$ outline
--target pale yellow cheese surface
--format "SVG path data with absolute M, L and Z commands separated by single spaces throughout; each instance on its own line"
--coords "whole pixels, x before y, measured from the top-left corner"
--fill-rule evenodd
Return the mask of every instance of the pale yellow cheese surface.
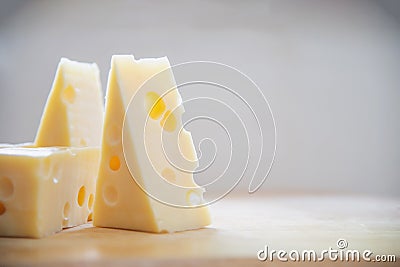
M 0 236 L 39 237 L 47 236 L 61 230 L 62 228 L 75 226 L 91 220 L 100 154 L 100 148 L 32 148 L 11 147 L 7 148 L 0 148 Z
M 34 143 L 36 147 L 55 146 L 70 146 L 74 147 L 91 146 L 100 146 L 104 110 L 103 97 L 100 83 L 99 72 L 97 65 L 93 64 L 77 62 L 62 58 L 58 66 L 55 79 L 44 110 Z
M 102 145 L 102 152 L 99 175 L 97 184 L 94 214 L 94 225 L 99 226 L 129 229 L 154 232 L 172 232 L 199 228 L 210 224 L 210 217 L 208 207 L 201 206 L 204 202 L 202 196 L 204 190 L 193 181 L 192 171 L 197 167 L 197 159 L 190 133 L 182 129 L 181 116 L 184 111 L 167 58 L 136 60 L 131 56 L 114 56 L 111 63 L 106 100 L 106 107 Z M 186 171 L 181 171 L 170 164 L 163 155 L 163 147 L 165 143 L 171 159 L 176 165 L 183 166 Z M 146 86 L 141 87 L 147 79 L 165 70 L 158 78 Z M 174 89 L 169 94 L 161 98 L 170 88 Z
M 103 121 L 104 108 L 97 64 L 79 63 L 62 58 L 58 66 L 55 79 L 42 116 L 35 142 L 15 145 L 5 144 L 0 144 L 0 236 L 43 237 L 59 231 L 63 228 L 79 225 L 92 219 L 95 189 L 100 157 L 100 144 Z

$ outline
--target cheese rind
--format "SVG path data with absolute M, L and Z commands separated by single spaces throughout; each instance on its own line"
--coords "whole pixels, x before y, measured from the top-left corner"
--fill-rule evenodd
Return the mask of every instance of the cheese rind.
M 61 230 L 62 228 L 75 226 L 86 222 L 91 218 L 96 179 L 98 170 L 100 154 L 100 148 L 34 148 L 10 147 L 0 149 L 0 236 L 13 236 L 38 238 L 50 235 Z
M 113 56 L 109 77 L 106 100 L 106 107 L 102 145 L 102 152 L 99 175 L 97 184 L 93 222 L 95 226 L 112 227 L 154 232 L 172 232 L 199 228 L 210 224 L 209 207 L 201 206 L 204 202 L 202 196 L 204 190 L 193 181 L 192 171 L 198 166 L 197 159 L 190 133 L 182 129 L 181 116 L 184 111 L 171 69 L 167 58 L 136 60 L 131 56 Z M 164 152 L 169 152 L 170 159 L 179 167 L 183 167 L 183 171 L 176 168 L 164 157 Z M 157 74 L 157 78 L 145 84 L 145 81 Z M 194 198 L 197 203 L 191 203 Z
M 75 147 L 92 146 L 100 146 L 104 111 L 103 96 L 100 83 L 99 70 L 95 63 L 91 64 L 72 61 L 62 57 L 58 66 L 55 79 L 44 110 L 34 143 L 36 147 L 55 146 L 71 146 Z

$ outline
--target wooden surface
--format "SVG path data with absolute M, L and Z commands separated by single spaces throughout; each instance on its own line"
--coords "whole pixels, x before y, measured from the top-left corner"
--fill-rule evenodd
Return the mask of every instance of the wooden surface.
M 400 199 L 374 198 L 362 196 L 308 195 L 274 195 L 264 196 L 257 194 L 237 197 L 229 196 L 211 206 L 213 223 L 209 228 L 170 234 L 153 234 L 131 231 L 93 227 L 89 224 L 65 230 L 57 234 L 44 239 L 0 238 L 0 266 L 19 265 L 56 266 L 78 266 L 85 265 L 108 266 L 130 266 L 134 265 L 153 266 L 226 266 L 265 265 L 270 262 L 258 262 L 256 253 L 266 245 L 271 249 L 297 250 L 312 249 L 319 251 L 330 247 L 337 248 L 336 243 L 339 238 L 344 238 L 348 243 L 348 249 L 370 250 L 377 254 L 397 254 L 397 263 L 386 263 L 381 266 L 400 266 Z M 343 263 L 324 260 L 323 265 L 343 265 Z M 275 264 L 288 264 L 274 260 Z M 309 267 L 310 263 L 299 263 Z

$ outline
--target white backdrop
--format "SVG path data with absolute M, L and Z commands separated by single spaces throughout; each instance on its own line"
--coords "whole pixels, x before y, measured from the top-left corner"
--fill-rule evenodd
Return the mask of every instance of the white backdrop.
M 262 191 L 350 192 L 399 196 L 400 178 L 400 41 L 399 4 L 395 1 L 156 1 L 151 3 L 140 1 L 1 1 L 0 7 L 0 142 L 21 142 L 33 140 L 60 56 L 86 62 L 97 62 L 101 70 L 103 90 L 105 90 L 110 59 L 112 54 L 134 54 L 136 58 L 168 56 L 172 64 L 195 60 L 208 60 L 221 62 L 239 69 L 251 77 L 259 86 L 269 101 L 274 112 L 278 131 L 278 146 L 276 162 Z M 208 131 L 204 128 L 193 133 L 196 140 Z M 247 183 L 240 183 L 243 189 L 247 188 Z

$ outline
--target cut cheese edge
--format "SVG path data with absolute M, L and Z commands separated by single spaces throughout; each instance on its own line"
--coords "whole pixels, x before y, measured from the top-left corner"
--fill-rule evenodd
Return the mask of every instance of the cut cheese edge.
M 95 63 L 91 64 L 72 61 L 62 57 L 58 66 L 55 79 L 44 110 L 34 143 L 36 147 L 57 146 L 70 146 L 74 147 L 95 146 L 100 146 L 103 121 L 104 107 L 98 67 Z
M 35 146 L 33 142 L 28 142 L 24 143 L 13 144 L 9 143 L 0 143 L 0 149 L 3 148 L 21 147 L 35 147 Z
M 132 56 L 113 56 L 110 70 L 106 100 L 106 109 L 103 133 L 101 162 L 97 186 L 93 224 L 97 226 L 120 228 L 154 232 L 173 232 L 199 228 L 210 224 L 210 217 L 208 207 L 204 206 L 203 189 L 194 183 L 192 173 L 198 165 L 197 158 L 190 133 L 182 128 L 181 116 L 184 111 L 171 69 L 167 58 L 135 60 Z M 150 81 L 144 82 L 154 76 Z
M 92 208 L 94 201 L 95 188 L 100 156 L 100 148 L 34 148 L 10 147 L 0 149 L 0 236 L 11 236 L 39 238 L 50 235 L 66 227 L 70 227 L 85 223 L 92 219 Z

